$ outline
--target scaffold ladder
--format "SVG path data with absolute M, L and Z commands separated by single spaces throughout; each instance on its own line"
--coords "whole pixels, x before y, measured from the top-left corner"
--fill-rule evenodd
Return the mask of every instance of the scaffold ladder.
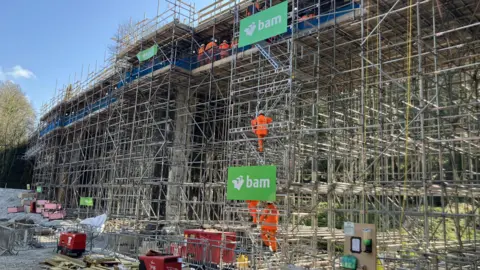
M 263 46 L 259 43 L 255 45 L 263 56 L 265 57 L 274 68 L 276 70 L 278 70 L 279 66 L 279 65 L 275 59 L 271 56 L 269 52 L 267 52 Z
M 257 163 L 260 164 L 264 164 L 264 159 L 260 154 L 256 148 L 253 144 L 251 140 L 247 137 L 245 133 L 241 133 L 241 134 L 243 138 L 246 142 L 248 146 L 253 153 L 255 153 L 255 155 L 257 159 Z

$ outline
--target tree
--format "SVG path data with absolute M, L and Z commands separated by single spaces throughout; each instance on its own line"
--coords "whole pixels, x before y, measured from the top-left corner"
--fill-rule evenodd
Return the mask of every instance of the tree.
M 33 108 L 28 99 L 22 91 L 19 85 L 9 81 L 5 82 L 0 82 L 0 183 L 6 182 L 10 175 L 15 162 L 18 157 L 18 149 L 24 149 L 28 139 L 28 134 L 33 131 L 35 118 L 35 113 Z

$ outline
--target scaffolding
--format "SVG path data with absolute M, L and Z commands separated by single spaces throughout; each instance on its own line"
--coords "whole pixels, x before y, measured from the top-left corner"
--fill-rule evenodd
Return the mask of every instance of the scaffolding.
M 28 153 L 35 157 L 34 184 L 43 187 L 43 196 L 63 203 L 71 215 L 82 217 L 107 212 L 110 218 L 121 220 L 130 228 L 174 226 L 180 235 L 183 228 L 207 227 L 237 232 L 237 248 L 254 253 L 255 268 L 277 269 L 286 263 L 318 268 L 334 264 L 343 246 L 343 221 L 374 223 L 378 231 L 378 248 L 385 268 L 408 267 L 416 262 L 424 269 L 479 268 L 480 206 L 477 200 L 480 189 L 478 150 L 480 101 L 478 92 L 480 3 L 474 0 L 437 1 L 429 0 L 289 0 L 288 32 L 252 46 L 230 48 L 227 55 L 218 53 L 201 58 L 196 55 L 199 45 L 213 40 L 231 40 L 239 35 L 239 23 L 251 1 L 219 0 L 198 11 L 191 5 L 178 0 L 168 0 L 167 11 L 138 25 L 132 42 L 120 48 L 112 64 L 65 89 L 42 114 L 37 138 Z M 234 165 L 277 165 L 277 205 L 280 217 L 278 237 L 279 252 L 271 257 L 263 250 L 259 232 L 252 228 L 246 202 L 226 200 L 227 168 Z M 257 139 L 251 131 L 250 121 L 261 110 L 273 118 L 264 153 L 257 152 Z M 135 54 L 154 45 L 158 46 L 158 56 L 140 63 Z M 79 206 L 79 197 L 93 197 L 94 207 Z M 262 6 L 272 6 L 282 1 L 261 1 Z

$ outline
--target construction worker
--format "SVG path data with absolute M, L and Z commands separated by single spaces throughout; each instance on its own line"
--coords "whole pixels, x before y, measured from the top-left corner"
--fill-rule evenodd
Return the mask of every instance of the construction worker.
M 252 223 L 252 227 L 256 227 L 258 222 L 257 220 L 257 216 L 259 211 L 258 211 L 257 207 L 259 203 L 259 201 L 251 200 L 247 200 L 248 208 L 249 212 L 253 219 L 252 218 L 253 225 Z
M 271 202 L 267 202 L 266 208 L 262 211 L 262 215 L 260 216 L 261 232 L 261 237 L 265 245 L 269 247 L 270 251 L 275 252 L 277 251 L 277 246 L 276 235 L 278 228 L 278 211 L 276 206 Z
M 305 14 L 307 15 L 303 15 L 299 20 L 299 22 L 302 22 L 313 18 L 316 16 L 313 14 Z
M 232 49 L 237 47 L 238 45 L 238 40 L 239 39 L 236 38 L 232 39 L 231 46 Z
M 260 12 L 260 5 L 258 1 L 256 0 L 251 1 L 253 2 L 251 6 L 250 4 L 249 8 L 248 6 L 246 12 L 246 16 L 252 16 L 250 15 L 255 14 L 259 12 Z
M 222 40 L 224 41 L 221 43 L 219 47 L 220 51 L 220 56 L 222 59 L 228 56 L 229 54 L 228 49 L 229 51 L 230 47 L 226 40 Z
M 268 124 L 272 123 L 272 118 L 268 117 L 265 116 L 263 111 L 261 110 L 256 118 L 251 121 L 251 125 L 254 133 L 257 135 L 258 139 L 258 143 L 259 147 L 258 148 L 259 152 L 263 152 L 264 148 L 264 139 L 268 134 Z
M 208 57 L 207 63 L 210 63 L 211 59 L 212 61 L 215 53 L 215 50 L 216 52 L 218 46 L 214 39 L 212 37 L 212 41 L 211 41 L 206 45 L 205 50 Z
M 200 66 L 204 64 L 203 62 L 204 62 L 205 45 L 206 44 L 201 44 L 201 45 L 198 50 L 197 55 L 197 59 L 199 67 Z

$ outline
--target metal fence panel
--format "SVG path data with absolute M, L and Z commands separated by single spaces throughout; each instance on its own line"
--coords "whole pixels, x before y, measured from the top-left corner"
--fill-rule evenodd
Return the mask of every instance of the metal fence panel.
M 4 255 L 5 254 L 9 255 L 13 254 L 13 243 L 12 245 L 13 232 L 14 230 L 10 228 L 2 226 L 0 226 L 0 255 Z

